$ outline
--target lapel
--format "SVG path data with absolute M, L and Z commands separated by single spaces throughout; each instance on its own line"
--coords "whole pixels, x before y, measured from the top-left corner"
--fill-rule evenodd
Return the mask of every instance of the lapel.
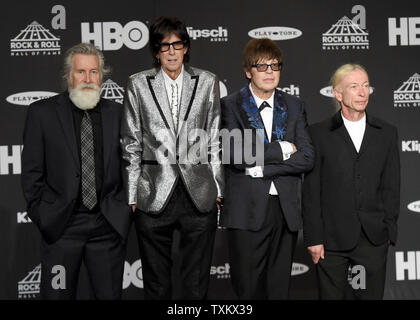
M 338 133 L 343 139 L 347 145 L 350 150 L 352 151 L 353 155 L 358 155 L 358 153 L 348 132 L 346 128 L 345 127 L 341 114 L 341 109 L 333 116 L 332 121 L 331 130 L 336 130 Z M 364 141 L 365 139 L 365 135 L 363 139 Z M 365 134 L 366 136 L 366 132 L 365 130 Z
M 282 91 L 275 89 L 274 98 L 273 122 L 272 129 L 272 137 L 274 140 L 272 138 L 271 142 L 277 141 L 284 141 L 286 134 L 287 130 L 288 110 L 287 105 L 283 96 Z
M 374 138 L 376 130 L 374 129 L 380 129 L 382 128 L 380 124 L 374 119 L 376 118 L 370 117 L 366 112 L 366 126 L 364 135 L 361 146 L 359 151 L 359 155 L 363 154 L 366 151 L 369 144 Z
M 164 121 L 167 128 L 171 130 L 171 132 L 175 133 L 174 123 L 173 121 L 169 103 L 168 95 L 167 95 L 163 73 L 162 69 L 159 67 L 155 76 L 148 76 L 147 79 L 150 91 L 152 95 L 159 112 Z
M 259 112 L 258 113 L 258 108 L 250 90 L 248 85 L 240 90 L 238 97 L 238 104 L 240 107 L 242 112 L 240 112 L 243 118 L 245 124 L 249 124 L 251 128 L 257 129 L 264 130 L 264 142 L 267 143 L 269 142 L 262 119 Z
M 71 102 L 68 96 L 68 92 L 61 94 L 58 100 L 59 104 L 56 110 L 58 118 L 64 133 L 66 143 L 70 149 L 73 159 L 76 165 L 76 168 L 80 168 L 80 162 L 78 149 L 76 139 L 73 118 L 71 107 Z
M 198 84 L 199 79 L 199 75 L 194 75 L 193 69 L 187 66 L 184 66 L 183 80 L 181 96 L 179 114 L 179 122 L 177 135 L 181 132 L 181 130 L 188 118 L 195 96 Z
M 106 172 L 109 165 L 111 152 L 113 145 L 114 141 L 113 137 L 115 125 L 115 121 L 117 120 L 117 117 L 114 117 L 111 106 L 102 99 L 101 98 L 99 107 L 101 108 L 101 116 L 102 126 L 103 142 L 104 172 Z

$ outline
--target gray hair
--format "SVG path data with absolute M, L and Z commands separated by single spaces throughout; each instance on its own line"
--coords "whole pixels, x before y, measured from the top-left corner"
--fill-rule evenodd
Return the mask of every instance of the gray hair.
M 105 61 L 103 53 L 96 47 L 90 43 L 80 43 L 72 47 L 67 50 L 64 56 L 63 75 L 65 87 L 67 87 L 67 80 L 72 70 L 72 60 L 73 56 L 77 54 L 94 55 L 98 57 L 99 63 L 100 78 L 101 80 L 110 73 L 110 68 L 107 66 L 105 66 Z

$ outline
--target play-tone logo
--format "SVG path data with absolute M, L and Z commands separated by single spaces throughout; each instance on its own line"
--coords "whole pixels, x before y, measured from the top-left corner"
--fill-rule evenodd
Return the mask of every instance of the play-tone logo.
M 417 73 L 415 73 L 396 90 L 394 92 L 394 107 L 420 107 L 420 75 Z
M 334 98 L 333 90 L 332 86 L 328 86 L 321 89 L 320 90 L 320 94 L 327 97 Z M 374 87 L 370 87 L 370 94 L 372 94 L 374 90 Z
M 56 95 L 58 94 L 54 92 L 44 91 L 30 91 L 28 92 L 24 92 L 16 93 L 11 95 L 6 98 L 6 101 L 12 104 L 24 106 L 28 106 L 29 105 L 33 102 L 43 99 L 45 99 Z
M 416 201 L 408 204 L 407 207 L 410 211 L 418 213 L 420 213 L 420 200 L 418 201 Z
M 124 45 L 130 49 L 135 50 L 139 50 L 147 45 L 149 38 L 149 31 L 147 26 L 143 22 L 137 21 L 130 21 L 124 27 L 118 22 L 94 22 L 92 28 L 89 22 L 81 22 L 81 38 L 82 42 L 89 42 L 93 41 L 93 44 L 102 50 L 107 51 L 112 51 L 119 50 Z
M 248 34 L 251 38 L 261 39 L 259 38 L 268 38 L 272 40 L 287 40 L 297 38 L 301 36 L 303 32 L 298 29 L 290 27 L 278 26 L 270 26 L 268 27 L 263 27 L 254 29 L 249 31 Z
M 300 263 L 296 263 L 294 261 L 292 265 L 291 276 L 293 276 L 300 275 L 305 273 L 309 271 L 309 267 L 306 265 Z
M 20 32 L 16 37 L 10 40 L 11 56 L 20 56 L 51 55 L 60 55 L 61 53 L 60 39 L 52 34 L 50 31 L 34 20 L 33 22 Z
M 226 85 L 221 81 L 219 81 L 219 88 L 220 94 L 220 98 L 224 98 L 222 97 L 227 96 L 228 93 Z
M 108 79 L 102 84 L 101 89 L 101 96 L 106 99 L 122 104 L 123 103 L 124 95 L 124 89 L 116 83 L 110 79 Z
M 212 42 L 227 42 L 228 40 L 228 31 L 227 29 L 222 27 L 223 26 L 218 26 L 217 28 L 213 29 L 195 29 L 192 27 L 187 27 L 187 31 L 189 35 L 192 40 L 196 40 L 200 38 L 208 39 Z
M 369 36 L 368 32 L 363 30 L 361 27 L 346 16 L 344 16 L 331 26 L 331 27 L 328 31 L 322 34 L 322 46 L 323 50 L 336 50 L 340 49 L 344 50 L 349 49 L 369 49 Z
M 41 270 L 41 264 L 37 265 L 32 271 L 31 270 L 25 278 L 18 282 L 18 298 L 21 299 L 25 299 L 36 298 L 37 296 L 40 292 Z

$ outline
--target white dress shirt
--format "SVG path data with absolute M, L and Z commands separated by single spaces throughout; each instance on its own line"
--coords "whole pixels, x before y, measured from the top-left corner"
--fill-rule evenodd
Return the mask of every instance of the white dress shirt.
M 269 142 L 271 142 L 272 128 L 273 121 L 274 101 L 274 95 L 275 91 L 273 91 L 272 95 L 266 100 L 261 99 L 255 95 L 252 89 L 251 84 L 248 85 L 258 108 L 264 101 L 271 107 L 267 107 L 260 111 L 261 116 Z M 283 159 L 286 160 L 290 158 L 290 156 L 293 152 L 293 147 L 289 142 L 285 141 L 279 141 L 283 154 Z M 248 173 L 250 175 L 253 177 L 263 177 L 263 172 L 262 167 L 258 166 L 253 168 L 249 168 Z M 272 195 L 278 195 L 278 193 L 273 182 L 272 182 L 270 187 L 269 194 Z
M 173 118 L 174 123 L 177 123 L 177 119 L 174 117 L 178 117 L 181 98 L 183 79 L 184 66 L 182 65 L 181 73 L 178 76 L 175 80 L 171 79 L 166 73 L 162 68 L 162 70 L 164 78 L 165 86 L 168 97 L 170 107 L 172 112 Z M 178 92 L 177 96 L 178 96 L 176 107 L 177 105 L 177 110 L 172 110 L 172 84 L 176 84 L 178 88 Z
M 366 126 L 366 114 L 364 114 L 362 118 L 360 120 L 356 121 L 351 121 L 345 118 L 341 112 L 341 114 L 345 127 L 348 132 L 357 151 L 358 152 L 359 152 L 362 142 Z

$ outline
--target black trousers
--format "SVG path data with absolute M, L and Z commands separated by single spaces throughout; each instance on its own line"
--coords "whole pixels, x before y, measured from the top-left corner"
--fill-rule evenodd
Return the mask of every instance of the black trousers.
M 288 299 L 293 255 L 297 238 L 297 232 L 291 232 L 288 228 L 282 212 L 278 196 L 269 196 L 269 201 L 267 211 L 266 219 L 261 230 L 255 231 L 232 229 L 228 229 L 228 238 L 231 278 L 234 290 L 239 299 Z
M 172 299 L 172 251 L 174 230 L 178 230 L 180 235 L 179 254 L 181 261 L 180 274 L 174 276 L 182 282 L 180 299 L 205 299 L 207 294 L 210 274 L 211 261 L 213 252 L 215 233 L 217 226 L 217 215 L 216 198 L 214 211 L 206 213 L 200 213 L 190 198 L 182 182 L 178 181 L 177 185 L 169 202 L 161 214 L 155 215 L 139 211 L 135 218 L 135 223 L 141 256 L 145 299 Z
M 126 248 L 125 242 L 100 212 L 93 213 L 85 210 L 85 212 L 75 212 L 70 219 L 69 223 L 63 235 L 56 243 L 48 244 L 42 240 L 41 251 L 41 299 L 76 299 L 77 287 L 81 262 L 85 264 L 95 299 L 121 299 Z
M 319 290 L 319 298 L 331 300 L 356 299 L 370 299 L 379 300 L 383 299 L 386 271 L 387 254 L 389 245 L 387 243 L 377 246 L 373 245 L 368 239 L 364 231 L 361 230 L 359 241 L 356 247 L 350 250 L 344 251 L 339 251 L 325 250 L 325 259 L 320 259 L 316 266 Z M 354 271 L 353 275 L 357 277 L 352 281 L 348 282 L 349 268 Z

